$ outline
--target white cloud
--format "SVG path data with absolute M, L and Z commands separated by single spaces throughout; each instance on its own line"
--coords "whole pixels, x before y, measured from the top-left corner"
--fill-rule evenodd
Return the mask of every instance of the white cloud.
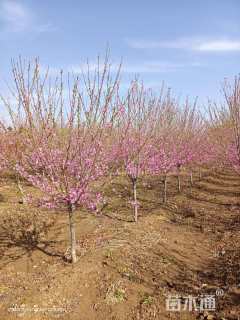
M 23 31 L 31 21 L 31 15 L 28 9 L 18 2 L 11 0 L 5 0 L 0 3 L 0 21 L 2 21 L 3 27 L 8 31 L 15 31 L 13 32 Z
M 197 48 L 197 50 L 202 51 L 240 51 L 240 40 L 238 41 L 222 40 L 224 41 L 211 41 L 199 44 Z
M 124 73 L 136 74 L 145 73 L 158 73 L 173 72 L 182 69 L 190 67 L 198 67 L 203 65 L 197 62 L 187 63 L 177 63 L 165 61 L 140 61 L 137 63 L 123 63 L 121 68 L 121 72 Z M 98 65 L 94 62 L 87 64 L 89 65 L 85 64 L 75 65 L 67 67 L 67 72 L 79 73 L 83 72 L 83 73 L 88 71 L 93 72 L 97 69 Z M 115 63 L 111 63 L 111 72 L 117 72 L 119 68 L 119 64 Z M 102 71 L 105 65 L 101 64 L 99 66 L 100 71 Z
M 159 48 L 174 49 L 180 49 L 196 51 L 209 52 L 213 52 L 236 51 L 240 51 L 240 40 L 220 39 L 209 39 L 187 38 L 182 38 L 172 41 L 155 41 L 133 40 L 127 40 L 128 45 L 133 48 L 138 49 L 155 49 Z
M 21 2 L 16 0 L 0 0 L 0 31 L 5 33 L 18 32 L 22 32 L 29 31 L 37 33 L 43 33 L 57 30 L 51 23 L 38 23 L 35 13 L 27 7 Z
M 57 29 L 53 24 L 49 23 L 44 23 L 46 24 L 38 25 L 33 29 L 38 33 L 43 33 L 56 31 Z

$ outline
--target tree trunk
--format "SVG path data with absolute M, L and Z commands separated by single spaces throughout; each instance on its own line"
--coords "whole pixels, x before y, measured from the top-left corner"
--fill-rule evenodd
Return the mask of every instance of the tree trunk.
M 178 193 L 181 193 L 181 178 L 180 174 L 181 170 L 181 166 L 182 165 L 178 164 L 177 169 L 177 179 L 178 189 Z
M 193 174 L 191 170 L 190 172 L 190 195 L 192 193 L 193 179 Z
M 178 192 L 181 193 L 181 178 L 179 174 L 178 174 L 177 178 L 178 186 Z
M 133 184 L 133 191 L 134 207 L 134 221 L 137 222 L 138 220 L 138 212 L 137 197 L 137 180 L 135 179 L 134 178 L 132 182 Z
M 162 183 L 164 183 L 163 198 L 163 203 L 166 203 L 167 201 L 167 176 L 164 177 L 164 182 Z
M 201 167 L 200 169 L 199 167 L 199 181 L 201 181 L 202 177 Z
M 190 186 L 193 186 L 193 174 L 191 170 L 190 175 Z
M 72 263 L 73 263 L 77 262 L 76 247 L 76 238 L 75 231 L 74 214 L 74 209 L 75 209 L 73 204 L 70 204 L 69 207 L 69 221 L 70 239 L 71 255 L 71 259 Z
M 18 189 L 21 195 L 21 203 L 24 204 L 27 202 L 26 199 L 25 193 L 23 189 L 18 175 L 16 177 L 16 181 Z

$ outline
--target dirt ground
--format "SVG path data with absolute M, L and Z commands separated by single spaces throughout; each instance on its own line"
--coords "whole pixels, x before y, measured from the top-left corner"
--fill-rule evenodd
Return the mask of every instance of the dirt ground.
M 39 214 L 47 221 L 50 217 L 54 222 L 49 231 L 48 235 L 35 246 L 27 247 L 26 242 L 14 241 L 6 228 L 5 218 L 20 212 L 26 213 L 37 210 L 19 202 L 19 197 L 14 181 L 2 177 L 0 189 L 0 320 L 24 319 L 116 320 L 189 319 L 240 319 L 240 178 L 228 169 L 218 171 L 205 170 L 201 181 L 194 174 L 194 185 L 190 190 L 188 177 L 183 173 L 181 194 L 177 193 L 177 180 L 173 175 L 169 182 L 169 199 L 166 205 L 162 204 L 162 184 L 159 178 L 146 178 L 139 183 L 140 217 L 137 223 L 132 222 L 131 207 L 129 203 L 131 195 L 131 187 L 129 181 L 119 177 L 109 186 L 105 185 L 103 188 L 109 203 L 98 216 L 82 211 L 76 211 L 76 228 L 79 261 L 73 266 L 67 261 L 68 235 L 67 215 L 60 211 L 39 210 Z M 195 301 L 197 305 L 209 295 L 216 303 L 207 309 L 195 310 Z M 168 301 L 175 301 L 180 311 L 169 310 Z M 194 304 L 191 310 L 190 301 Z

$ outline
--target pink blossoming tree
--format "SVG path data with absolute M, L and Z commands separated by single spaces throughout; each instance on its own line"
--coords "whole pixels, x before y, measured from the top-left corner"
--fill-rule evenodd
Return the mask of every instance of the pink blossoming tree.
M 122 168 L 132 183 L 133 199 L 132 204 L 133 205 L 134 217 L 136 223 L 138 219 L 138 208 L 139 204 L 137 198 L 137 185 L 139 177 L 148 172 L 149 161 L 152 147 L 151 142 L 154 135 L 156 124 L 157 114 L 160 109 L 160 103 L 159 105 L 160 98 L 155 97 L 150 90 L 146 90 L 143 86 L 136 81 L 134 81 L 131 85 L 126 98 L 123 102 L 120 111 L 120 116 L 117 130 L 115 132 L 115 137 L 113 147 L 113 154 L 118 165 L 118 166 Z
M 228 150 L 228 158 L 230 163 L 235 170 L 239 173 L 240 163 L 240 76 L 236 77 L 233 84 L 231 84 L 226 82 L 224 87 L 223 89 L 226 102 L 229 114 L 232 130 L 232 141 Z
M 106 128 L 110 131 L 114 121 L 117 100 L 118 82 L 119 72 L 111 81 L 110 68 L 107 59 L 103 65 L 99 65 L 93 74 L 90 69 L 79 78 L 68 80 L 68 95 L 66 99 L 62 72 L 59 78 L 55 79 L 54 85 L 47 81 L 48 75 L 41 76 L 38 62 L 35 63 L 33 70 L 29 64 L 26 73 L 22 61 L 15 64 L 13 69 L 20 108 L 17 113 L 25 120 L 25 147 L 24 154 L 17 160 L 16 169 L 19 175 L 41 191 L 42 195 L 38 199 L 39 204 L 52 208 L 67 208 L 69 216 L 71 258 L 72 262 L 77 262 L 75 226 L 74 217 L 76 208 L 86 208 L 96 211 L 101 197 L 100 193 L 94 192 L 94 183 L 108 173 L 108 158 L 105 153 L 104 144 L 108 135 Z

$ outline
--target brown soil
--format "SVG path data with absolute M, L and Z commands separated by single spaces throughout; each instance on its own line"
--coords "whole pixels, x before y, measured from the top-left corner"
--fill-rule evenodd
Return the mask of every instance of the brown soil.
M 116 179 L 112 185 L 104 187 L 109 203 L 98 216 L 82 212 L 76 212 L 78 250 L 79 261 L 73 266 L 62 257 L 67 256 L 68 238 L 67 216 L 63 212 L 39 211 L 39 215 L 48 219 L 50 215 L 55 222 L 46 238 L 36 246 L 29 247 L 20 242 L 14 243 L 3 227 L 3 218 L 21 211 L 31 212 L 31 208 L 18 203 L 19 196 L 14 183 L 7 179 L 2 179 L 0 191 L 1 195 L 0 204 L 0 319 L 43 319 L 98 320 L 207 319 L 240 319 L 240 179 L 230 170 L 212 172 L 205 169 L 201 182 L 196 180 L 191 191 L 188 184 L 188 177 L 183 174 L 182 181 L 183 192 L 179 195 L 176 190 L 176 177 L 172 176 L 169 183 L 169 201 L 165 206 L 161 202 L 162 185 L 159 178 L 147 178 L 139 183 L 140 216 L 138 223 L 132 222 L 131 208 L 128 202 L 131 195 L 130 183 L 122 177 Z M 209 294 L 215 295 L 217 310 L 210 312 L 189 311 L 173 312 L 166 310 L 166 298 L 171 295 L 178 295 L 183 303 L 186 296 L 200 297 Z

